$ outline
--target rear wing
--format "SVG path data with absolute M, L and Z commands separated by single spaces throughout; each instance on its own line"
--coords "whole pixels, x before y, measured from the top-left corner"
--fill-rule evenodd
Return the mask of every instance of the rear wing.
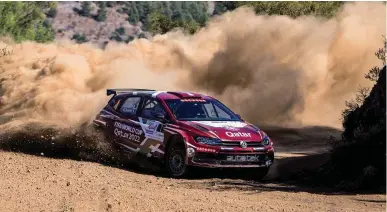
M 146 89 L 139 89 L 130 88 L 126 89 L 107 89 L 107 96 L 109 96 L 113 94 L 114 96 L 118 94 L 119 93 L 124 93 L 135 92 L 139 92 L 143 91 L 147 92 L 151 91 L 155 91 L 156 90 Z

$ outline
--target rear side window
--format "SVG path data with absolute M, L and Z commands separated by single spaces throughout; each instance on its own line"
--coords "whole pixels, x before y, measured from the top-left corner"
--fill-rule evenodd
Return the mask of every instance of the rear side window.
M 121 100 L 122 99 L 113 97 L 108 103 L 108 105 L 112 107 L 113 108 L 115 109 L 113 110 L 117 110 L 118 108 L 118 106 L 121 101 Z
M 120 108 L 119 112 L 126 116 L 131 116 L 136 115 L 139 104 L 141 100 L 141 97 L 130 97 L 126 99 L 125 99 L 121 107 Z

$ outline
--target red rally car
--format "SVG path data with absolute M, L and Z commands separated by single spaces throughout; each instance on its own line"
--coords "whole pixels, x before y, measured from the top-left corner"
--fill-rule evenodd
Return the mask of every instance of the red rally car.
M 257 127 L 243 120 L 218 100 L 209 96 L 187 92 L 175 92 L 140 89 L 107 89 L 107 96 L 113 95 L 106 105 L 96 117 L 93 122 L 96 127 L 101 130 L 114 145 L 126 150 L 125 156 L 134 160 L 138 156 L 162 163 L 170 177 L 183 177 L 187 172 L 189 167 L 193 166 L 215 168 L 252 168 L 256 177 L 261 178 L 265 176 L 274 161 L 274 152 L 273 143 L 267 134 Z

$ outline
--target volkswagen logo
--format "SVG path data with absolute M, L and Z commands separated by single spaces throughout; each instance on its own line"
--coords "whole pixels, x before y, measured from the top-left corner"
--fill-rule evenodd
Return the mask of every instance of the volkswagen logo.
M 247 147 L 247 143 L 245 141 L 241 141 L 240 144 L 240 145 L 242 148 L 246 148 Z

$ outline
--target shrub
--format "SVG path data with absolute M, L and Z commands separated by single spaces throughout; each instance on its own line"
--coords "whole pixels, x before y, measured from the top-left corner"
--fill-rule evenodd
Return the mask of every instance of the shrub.
M 77 33 L 73 35 L 72 40 L 76 40 L 77 43 L 83 43 L 88 42 L 88 41 L 85 35 L 83 33 L 82 35 L 78 33 Z
M 358 189 L 385 188 L 386 170 L 386 101 L 385 97 L 386 93 L 386 69 L 384 57 L 385 53 L 385 46 L 376 52 L 376 56 L 383 61 L 383 68 L 373 67 L 365 77 L 376 82 L 372 89 L 360 88 L 357 97 L 353 100 L 346 102 L 347 108 L 342 112 L 344 132 L 342 134 L 342 138 L 334 142 L 332 147 L 332 160 L 333 170 L 337 178 L 341 180 L 339 186 L 343 188 L 352 189 Z

